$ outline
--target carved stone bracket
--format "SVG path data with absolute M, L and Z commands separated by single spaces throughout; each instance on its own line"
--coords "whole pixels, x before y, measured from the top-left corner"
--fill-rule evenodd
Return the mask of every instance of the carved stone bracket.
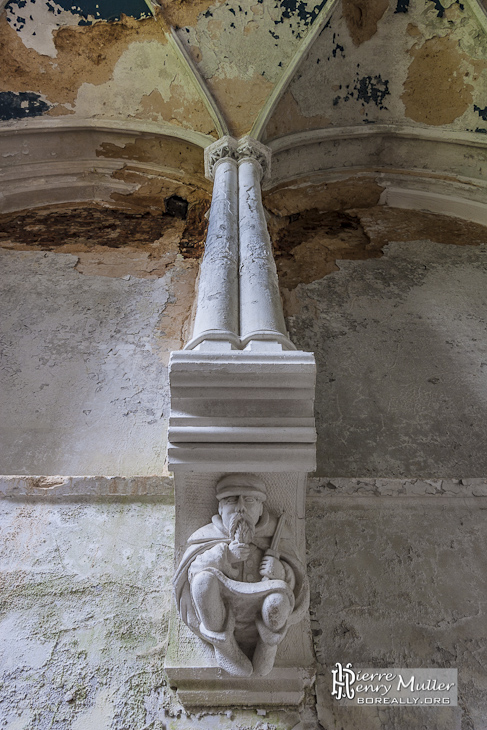
M 191 705 L 289 705 L 301 703 L 304 690 L 314 680 L 307 608 L 307 585 L 304 572 L 305 556 L 304 516 L 306 475 L 315 468 L 315 432 L 313 415 L 315 364 L 310 352 L 259 349 L 268 343 L 257 343 L 257 350 L 218 352 L 195 350 L 172 353 L 170 364 L 171 409 L 168 454 L 168 468 L 174 472 L 176 496 L 176 597 L 165 669 L 182 702 Z M 256 497 L 264 511 L 253 513 L 254 505 L 246 506 L 256 538 L 237 536 L 239 545 L 231 546 L 229 514 L 234 505 L 222 505 L 223 498 L 243 499 L 246 495 Z M 277 528 L 281 513 L 286 512 L 280 538 Z M 269 616 L 275 611 L 281 618 L 274 627 Z M 267 586 L 263 579 L 268 568 L 274 573 Z M 278 561 L 264 561 L 269 556 Z
M 309 589 L 305 566 L 298 556 L 294 536 L 286 523 L 285 511 L 276 515 L 267 508 L 267 489 L 264 480 L 253 474 L 227 474 L 217 482 L 215 493 L 218 504 L 218 513 L 213 515 L 209 523 L 198 528 L 188 539 L 185 551 L 176 572 L 174 582 L 177 605 L 181 618 L 194 634 L 213 647 L 215 663 L 231 677 L 267 676 L 273 669 L 279 645 L 283 642 L 291 626 L 300 623 L 307 613 L 309 602 Z

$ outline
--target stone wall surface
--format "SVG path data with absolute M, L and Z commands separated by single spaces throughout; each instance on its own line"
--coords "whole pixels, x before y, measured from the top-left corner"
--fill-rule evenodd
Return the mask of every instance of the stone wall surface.
M 416 730 L 482 730 L 486 727 L 487 705 L 485 692 L 487 648 L 485 640 L 487 625 L 485 615 L 487 595 L 486 568 L 485 496 L 469 502 L 454 498 L 424 497 L 434 485 L 408 485 L 418 496 L 382 498 L 373 495 L 378 485 L 365 479 L 353 498 L 346 495 L 352 485 L 350 480 L 320 481 L 309 495 L 307 520 L 308 564 L 311 585 L 315 587 L 311 600 L 312 631 L 318 663 L 317 694 L 318 717 L 325 730 Z M 457 708 L 368 708 L 341 707 L 331 696 L 332 682 L 331 669 L 336 662 L 351 662 L 354 667 L 458 667 L 459 699 Z M 388 488 L 391 494 L 400 485 L 381 480 L 380 489 Z M 357 494 L 370 495 L 360 501 Z
M 304 718 L 308 730 L 316 728 L 312 707 L 286 711 L 219 709 L 186 712 L 169 686 L 163 667 L 172 594 L 174 527 L 174 506 L 157 502 L 41 503 L 6 499 L 0 502 L 0 569 L 4 577 L 0 605 L 0 726 L 6 730 L 226 730 L 291 730 Z
M 451 496 L 461 484 L 450 482 L 447 492 L 440 494 L 436 483 L 381 480 L 314 479 L 309 488 L 307 524 L 312 630 L 317 662 L 316 698 L 311 692 L 301 708 L 290 710 L 182 707 L 163 670 L 171 601 L 171 578 L 173 569 L 174 511 L 167 485 L 160 485 L 166 496 L 137 501 L 90 495 L 90 501 L 43 500 L 45 489 L 34 499 L 6 497 L 0 501 L 0 568 L 3 578 L 0 606 L 0 728 L 15 730 L 383 730 L 484 730 L 487 711 L 485 692 L 486 536 L 484 526 L 487 486 L 478 482 L 464 485 L 473 497 Z M 456 667 L 459 671 L 459 706 L 455 708 L 402 709 L 342 708 L 331 697 L 331 667 L 338 661 L 365 666 Z
M 184 222 L 176 221 L 173 228 L 165 231 L 167 237 L 138 246 L 136 241 L 121 250 L 106 243 L 115 231 L 105 230 L 102 246 L 83 239 L 57 244 L 64 253 L 56 253 L 56 242 L 47 251 L 41 246 L 9 243 L 23 250 L 0 250 L 2 273 L 2 346 L 1 385 L 2 423 L 0 427 L 0 472 L 4 474 L 65 475 L 131 475 L 163 474 L 169 401 L 166 368 L 170 351 L 182 347 L 184 325 L 191 313 L 198 262 L 184 259 L 178 248 Z M 53 231 L 47 231 L 47 249 L 53 242 Z
M 484 446 L 486 438 L 487 298 L 487 250 L 485 245 L 462 247 L 443 245 L 425 239 L 404 243 L 394 242 L 384 248 L 384 257 L 359 262 L 338 261 L 339 271 L 309 283 L 301 283 L 285 293 L 290 335 L 298 348 L 315 352 L 318 369 L 316 404 L 318 439 L 318 474 L 389 477 L 483 477 L 487 471 L 487 459 Z M 314 254 L 318 261 L 319 246 L 316 242 Z M 288 270 L 295 278 L 297 267 Z M 369 256 L 382 255 L 372 249 Z M 351 230 L 348 237 L 358 236 Z
M 164 684 L 161 655 L 167 630 L 173 545 L 173 507 L 165 505 L 103 505 L 48 505 L 5 501 L 0 504 L 2 530 L 1 567 L 4 578 L 2 593 L 0 630 L 1 708 L 2 727 L 12 730 L 59 728 L 74 730 L 144 727 L 140 719 L 157 712 L 161 688 Z

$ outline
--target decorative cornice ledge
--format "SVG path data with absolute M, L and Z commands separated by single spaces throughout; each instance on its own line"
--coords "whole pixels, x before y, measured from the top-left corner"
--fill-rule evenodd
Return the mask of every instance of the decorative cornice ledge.
M 96 131 L 111 131 L 129 135 L 149 134 L 160 137 L 176 138 L 186 143 L 205 148 L 214 141 L 214 137 L 205 134 L 166 123 L 129 119 L 90 119 L 75 117 L 48 118 L 44 117 L 30 119 L 0 122 L 0 136 L 31 134 L 51 132 Z
M 274 154 L 298 147 L 312 145 L 324 141 L 342 141 L 348 139 L 383 136 L 431 141 L 470 146 L 482 148 L 487 148 L 487 135 L 483 135 L 473 132 L 466 132 L 399 125 L 374 124 L 365 126 L 337 127 L 323 128 L 289 134 L 266 142 Z

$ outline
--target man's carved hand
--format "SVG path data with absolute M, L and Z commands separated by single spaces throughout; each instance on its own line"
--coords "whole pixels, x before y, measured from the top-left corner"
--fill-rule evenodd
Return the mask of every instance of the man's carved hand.
M 246 561 L 250 554 L 250 545 L 246 543 L 242 543 L 234 540 L 228 546 L 231 557 L 229 562 L 237 562 Z
M 285 580 L 285 570 L 281 562 L 276 558 L 269 556 L 265 556 L 261 562 L 259 571 L 261 576 L 264 578 L 268 578 L 272 580 Z

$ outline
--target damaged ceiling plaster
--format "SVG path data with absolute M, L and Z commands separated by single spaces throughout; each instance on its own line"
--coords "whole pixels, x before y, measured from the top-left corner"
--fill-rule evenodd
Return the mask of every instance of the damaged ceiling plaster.
M 338 185 L 349 206 L 372 189 L 382 192 L 369 202 L 457 215 L 487 224 L 485 204 L 487 156 L 487 13 L 481 0 L 458 2 L 447 0 L 284 0 L 240 0 L 187 2 L 182 0 L 122 0 L 99 5 L 91 0 L 72 5 L 68 0 L 7 0 L 0 11 L 0 41 L 2 72 L 0 83 L 0 213 L 33 207 L 96 200 L 104 205 L 163 213 L 165 199 L 176 193 L 192 204 L 207 200 L 212 190 L 203 173 L 202 149 L 224 134 L 251 135 L 272 147 L 274 173 L 267 185 L 271 195 L 292 182 L 316 197 L 317 185 Z

